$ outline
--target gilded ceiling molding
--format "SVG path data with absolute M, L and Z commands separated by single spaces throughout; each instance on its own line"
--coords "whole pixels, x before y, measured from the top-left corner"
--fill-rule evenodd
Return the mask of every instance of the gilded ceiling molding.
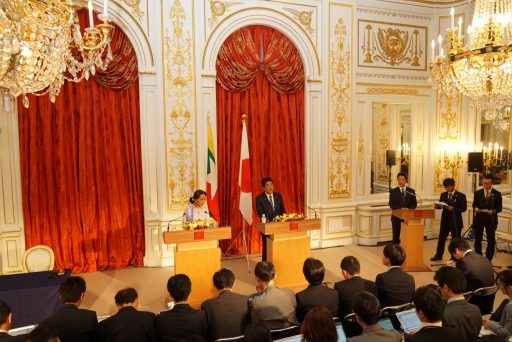
M 371 88 L 367 88 L 367 93 L 370 94 L 374 94 L 395 95 L 405 95 L 414 96 L 419 95 L 419 93 L 417 89 L 397 88 L 389 88 L 369 87 Z
M 308 11 L 300 11 L 296 9 L 286 8 L 283 10 L 287 11 L 292 14 L 294 19 L 299 23 L 310 36 L 312 36 L 314 32 L 314 28 L 312 26 L 313 17 L 315 16 L 316 18 L 316 12 L 312 10 Z
M 138 19 L 140 21 L 144 15 L 144 14 L 145 13 L 140 10 L 141 0 L 122 0 L 126 6 L 130 8 Z M 151 0 L 146 0 L 149 1 Z
M 367 73 L 361 72 L 363 73 L 356 73 L 356 78 L 381 79 L 401 80 L 408 81 L 423 81 L 427 83 L 428 83 L 430 77 L 426 76 L 420 76 L 404 75 L 400 75 L 388 73 L 388 74 Z M 404 85 L 402 86 L 406 86 L 408 85 Z
M 242 4 L 239 2 L 229 2 L 225 0 L 221 1 L 222 0 L 209 0 L 210 4 L 209 9 L 210 7 L 210 16 L 207 21 L 210 25 L 210 29 L 211 28 L 217 24 L 217 20 L 223 16 L 228 12 L 230 7 L 235 6 L 233 5 Z
M 425 16 L 408 13 L 391 11 L 381 10 L 370 8 L 358 7 L 357 12 L 361 14 L 365 14 L 373 16 L 381 16 L 401 18 L 415 20 L 431 21 L 433 17 L 429 16 Z

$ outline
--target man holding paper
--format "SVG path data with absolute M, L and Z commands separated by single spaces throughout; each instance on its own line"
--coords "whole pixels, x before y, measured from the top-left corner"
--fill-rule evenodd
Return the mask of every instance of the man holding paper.
M 443 185 L 446 191 L 441 194 L 440 197 L 439 202 L 435 203 L 435 209 L 442 209 L 440 228 L 436 253 L 431 259 L 431 261 L 437 261 L 442 260 L 445 247 L 445 243 L 449 233 L 451 233 L 452 239 L 460 237 L 463 225 L 462 215 L 467 209 L 467 203 L 465 194 L 462 193 L 455 190 L 455 180 L 452 178 L 447 178 L 443 181 Z

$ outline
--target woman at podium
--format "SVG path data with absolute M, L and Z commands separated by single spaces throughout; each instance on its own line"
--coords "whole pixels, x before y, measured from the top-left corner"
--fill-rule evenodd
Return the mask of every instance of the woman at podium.
M 186 223 L 186 222 L 199 221 L 199 220 L 207 222 L 211 221 L 209 216 L 209 212 L 206 200 L 206 191 L 198 189 L 194 192 L 193 196 L 189 198 L 189 203 L 186 208 L 183 215 L 183 222 Z

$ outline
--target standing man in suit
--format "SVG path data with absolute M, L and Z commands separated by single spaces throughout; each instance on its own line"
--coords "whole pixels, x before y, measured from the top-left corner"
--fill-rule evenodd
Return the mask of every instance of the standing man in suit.
M 0 342 L 18 342 L 25 341 L 25 335 L 15 336 L 11 336 L 8 332 L 10 329 L 12 322 L 12 311 L 8 304 L 0 299 Z
M 452 178 L 447 178 L 443 181 L 443 185 L 446 191 L 441 194 L 439 202 L 447 203 L 444 205 L 435 204 L 435 209 L 442 209 L 441 221 L 436 254 L 431 259 L 431 261 L 437 261 L 442 260 L 445 247 L 445 243 L 449 232 L 453 238 L 461 237 L 461 231 L 463 226 L 462 215 L 467 209 L 467 205 L 466 196 L 462 193 L 455 190 L 455 180 Z
M 282 215 L 286 212 L 281 194 L 277 192 L 274 192 L 274 186 L 273 181 L 270 177 L 266 177 L 262 179 L 262 186 L 264 191 L 256 197 L 256 203 L 257 213 L 261 220 L 264 214 L 265 218 L 265 222 L 271 222 L 275 216 Z M 262 234 L 262 261 L 267 261 L 267 255 L 266 236 Z
M 213 283 L 218 292 L 218 296 L 203 302 L 201 309 L 205 313 L 208 326 L 208 341 L 212 342 L 218 339 L 227 338 L 243 335 L 249 319 L 249 314 L 247 302 L 248 298 L 247 296 L 231 292 L 235 281 L 235 276 L 231 270 L 224 268 L 213 274 Z
M 101 322 L 98 328 L 98 334 L 101 341 L 110 342 L 157 342 L 155 323 L 155 314 L 148 312 L 138 310 L 139 305 L 138 294 L 136 290 L 131 288 L 119 290 L 115 296 L 115 301 L 118 311 L 116 314 Z
M 498 222 L 498 215 L 496 215 L 502 211 L 502 197 L 501 192 L 492 188 L 493 180 L 493 176 L 488 174 L 483 176 L 482 184 L 483 188 L 474 193 L 473 207 L 475 214 L 473 227 L 474 227 L 476 234 L 474 246 L 476 253 L 482 255 L 482 242 L 484 226 L 487 239 L 486 257 L 492 261 L 494 254 L 496 241 L 495 238 L 495 232 Z
M 86 282 L 82 277 L 76 276 L 72 276 L 66 280 L 60 285 L 59 290 L 60 299 L 65 305 L 53 315 L 41 322 L 40 325 L 50 327 L 58 330 L 60 338 L 62 342 L 89 342 L 97 341 L 96 331 L 98 324 L 96 312 L 89 310 L 79 308 L 83 300 L 86 289 Z
M 187 301 L 191 291 L 191 282 L 189 277 L 184 274 L 178 274 L 169 278 L 167 285 L 167 289 L 170 296 L 174 302 L 174 306 L 171 310 L 160 313 L 156 318 L 156 324 L 157 334 L 160 342 L 180 342 L 192 335 L 198 335 L 206 339 L 207 331 L 207 324 L 205 315 L 202 311 L 194 309 L 189 305 Z
M 403 208 L 415 209 L 417 205 L 415 190 L 411 188 L 406 186 L 408 181 L 408 177 L 406 173 L 400 172 L 397 176 L 398 187 L 391 189 L 389 195 L 389 205 L 392 210 L 395 210 Z M 392 224 L 393 244 L 400 244 L 400 238 L 401 224 L 402 220 L 392 215 L 391 218 Z
M 405 252 L 401 246 L 394 244 L 384 246 L 383 252 L 382 263 L 388 267 L 388 271 L 377 275 L 375 283 L 377 288 L 379 300 L 382 308 L 410 303 L 413 297 L 415 289 L 415 282 L 413 277 L 402 269 L 402 267 L 406 257 Z
M 340 265 L 341 270 L 344 280 L 335 283 L 334 288 L 338 293 L 340 301 L 338 313 L 338 318 L 343 318 L 352 312 L 352 304 L 354 297 L 364 291 L 366 291 L 376 296 L 378 295 L 376 286 L 374 282 L 363 278 L 359 275 L 361 270 L 359 260 L 353 256 L 346 256 L 341 260 Z

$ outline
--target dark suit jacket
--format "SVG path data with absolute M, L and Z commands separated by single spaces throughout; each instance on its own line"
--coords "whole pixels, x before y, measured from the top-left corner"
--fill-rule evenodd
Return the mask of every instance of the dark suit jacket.
M 65 304 L 61 309 L 51 316 L 39 324 L 43 325 L 47 325 L 58 330 L 59 332 L 59 336 L 62 342 L 80 342 L 97 341 L 96 332 L 98 324 L 96 312 L 89 310 L 79 308 L 72 304 Z
M 464 194 L 455 190 L 451 200 L 448 200 L 448 192 L 443 192 L 440 196 L 439 202 L 443 202 L 451 206 L 455 209 L 451 212 L 445 208 L 442 209 L 441 220 L 441 224 L 442 226 L 447 224 L 451 226 L 455 217 L 456 228 L 461 230 L 463 226 L 462 213 L 467 210 L 467 203 L 465 194 Z
M 231 292 L 232 291 L 224 290 L 216 297 L 203 302 L 201 309 L 205 314 L 208 325 L 208 341 L 215 341 L 216 339 L 233 337 L 243 335 L 246 327 L 249 321 L 248 297 L 247 296 Z
M 488 259 L 470 250 L 461 260 L 456 260 L 456 268 L 457 268 L 464 272 L 467 282 L 467 291 L 473 291 L 480 288 L 489 286 L 493 286 L 495 283 L 494 274 L 491 263 Z
M 430 327 L 425 327 L 421 329 L 416 333 L 408 338 L 406 341 L 415 342 L 436 342 L 459 341 L 463 341 L 460 336 L 456 330 L 452 328 L 440 327 L 432 327 L 428 326 Z
M 160 342 L 178 342 L 191 335 L 199 335 L 206 339 L 207 335 L 207 324 L 205 315 L 202 311 L 193 309 L 189 304 L 176 304 L 172 310 L 166 311 L 159 314 L 156 318 L 156 322 L 157 334 Z
M 469 303 L 464 299 L 452 301 L 446 305 L 443 317 L 443 326 L 453 328 L 457 330 L 461 341 L 474 342 L 478 341 L 478 337 L 482 323 L 482 316 L 478 307 Z
M 405 199 L 403 199 L 401 191 L 399 187 L 397 187 L 390 190 L 389 195 L 389 205 L 392 210 L 395 210 L 403 208 L 415 209 L 417 206 L 417 201 L 416 197 L 410 194 L 415 194 L 415 190 L 409 187 L 406 187 L 406 191 L 410 193 L 408 193 L 406 193 Z
M 273 192 L 272 196 L 273 196 L 274 207 L 275 209 L 273 210 L 271 205 L 265 192 L 263 192 L 256 197 L 256 203 L 257 213 L 260 219 L 264 213 L 268 222 L 272 221 L 273 218 L 277 215 L 281 215 L 286 212 L 282 198 L 281 194 L 277 192 Z
M 485 198 L 485 191 L 483 188 L 478 190 L 474 193 L 473 208 L 486 209 L 491 209 L 496 211 L 496 214 L 494 216 L 494 224 L 497 225 L 498 223 L 498 218 L 497 214 L 502 211 L 502 197 L 501 192 L 493 188 L 491 190 L 491 196 L 487 201 Z M 478 214 L 478 216 L 483 217 L 489 217 L 490 215 L 483 213 Z
M 309 285 L 306 289 L 296 294 L 297 307 L 296 310 L 297 321 L 302 322 L 305 316 L 309 310 L 318 307 L 324 307 L 328 309 L 333 316 L 337 316 L 338 312 L 339 300 L 338 293 L 334 290 L 323 285 Z
M 386 272 L 377 275 L 375 284 L 377 288 L 379 300 L 382 308 L 399 305 L 412 302 L 415 289 L 415 283 L 414 278 L 400 267 L 392 267 Z
M 101 341 L 110 342 L 155 342 L 157 341 L 155 325 L 155 316 L 152 312 L 138 311 L 134 307 L 128 306 L 118 311 L 118 313 L 103 321 L 99 325 L 98 330 L 98 334 Z
M 378 295 L 377 289 L 375 283 L 369 280 L 364 279 L 359 276 L 354 276 L 352 278 L 335 283 L 334 288 L 338 293 L 340 301 L 338 313 L 338 317 L 342 318 L 351 313 L 352 313 L 352 306 L 353 298 L 360 293 L 364 291 L 367 291 L 373 294 L 377 297 Z
M 0 341 L 3 342 L 24 342 L 27 335 L 25 333 L 24 335 L 12 336 L 5 332 L 0 332 Z

